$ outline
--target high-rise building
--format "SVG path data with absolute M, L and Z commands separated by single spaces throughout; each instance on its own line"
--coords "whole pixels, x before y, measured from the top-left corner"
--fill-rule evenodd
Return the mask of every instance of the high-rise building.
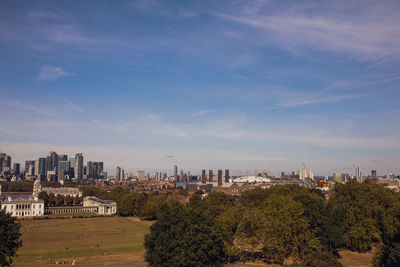
M 46 158 L 40 158 L 38 159 L 39 163 L 38 170 L 38 174 L 45 175 L 46 173 Z
M 125 180 L 125 176 L 124 169 L 121 168 L 121 172 L 120 177 L 123 182 Z
M 355 175 L 356 179 L 360 182 L 362 182 L 362 174 L 361 170 L 359 166 L 357 166 L 355 170 Z
M 52 171 L 53 170 L 52 168 L 53 164 L 52 162 L 52 158 L 51 156 L 47 156 L 46 159 L 46 174 L 48 171 Z
M 39 173 L 39 160 L 35 160 L 35 173 L 33 173 L 37 176 Z
M 218 186 L 222 186 L 222 170 L 218 170 Z
M 202 183 L 205 184 L 206 182 L 206 170 L 202 170 Z
M 333 173 L 333 181 L 338 183 L 341 182 L 342 182 L 342 174 L 340 173 Z
M 373 180 L 376 180 L 377 178 L 377 174 L 376 170 L 372 170 L 371 172 L 371 176 Z
M 13 174 L 19 174 L 20 172 L 20 164 L 18 163 L 14 163 L 13 166 L 12 170 Z
M 26 173 L 30 176 L 33 176 L 35 171 L 35 166 L 33 165 L 29 165 L 28 173 Z
M 56 171 L 57 172 L 59 157 L 57 153 L 53 151 L 50 151 L 48 155 L 50 158 L 51 156 L 51 166 L 50 170 L 52 171 Z
M 176 164 L 174 167 L 174 175 L 175 181 L 178 181 L 178 167 Z
M 303 168 L 300 173 L 299 179 L 301 180 L 305 180 L 303 179 L 307 178 L 307 173 L 306 168 Z
M 30 166 L 33 166 L 34 168 L 35 162 L 34 160 L 26 160 L 25 163 L 25 173 L 28 173 L 29 171 Z
M 313 172 L 311 168 L 308 168 L 308 178 L 313 179 L 314 177 Z
M 66 161 L 68 161 L 68 155 L 59 155 L 59 160 Z
M 11 166 L 11 157 L 4 153 L 0 153 L 0 173 L 10 172 L 12 171 Z
M 66 174 L 69 173 L 70 169 L 70 162 L 66 160 L 59 160 L 58 165 L 58 173 L 60 173 L 60 171 L 63 171 L 62 174 Z M 59 179 L 63 177 L 58 177 Z
M 103 166 L 104 166 L 103 162 L 93 162 L 92 165 L 93 170 L 92 171 L 92 178 L 97 179 L 99 179 L 103 172 Z
M 229 171 L 227 168 L 225 171 L 225 183 L 229 183 L 229 177 L 230 179 Z
M 117 166 L 116 169 L 116 171 L 115 178 L 118 183 L 121 179 L 121 168 Z
M 75 158 L 75 166 L 74 170 L 75 174 L 74 177 L 78 180 L 82 180 L 83 178 L 83 157 L 82 153 L 76 153 Z
M 213 182 L 213 171 L 211 170 L 209 170 L 209 177 L 208 178 L 209 182 Z
M 87 178 L 94 178 L 94 170 L 92 161 L 87 161 Z
M 349 180 L 349 174 L 345 173 L 342 173 L 342 182 L 345 183 Z

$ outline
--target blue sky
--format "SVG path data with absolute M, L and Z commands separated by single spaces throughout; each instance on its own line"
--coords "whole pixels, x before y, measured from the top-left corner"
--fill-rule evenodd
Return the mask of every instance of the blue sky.
M 270 169 L 274 172 L 302 169 L 302 162 L 319 174 L 337 172 L 354 173 L 354 167 L 359 164 L 365 173 L 377 168 L 379 174 L 400 173 L 400 87 L 400 3 L 396 1 L 132 1 L 0 1 L 0 149 L 20 162 L 46 154 L 49 149 L 70 155 L 82 151 L 86 160 L 103 160 L 110 173 L 118 165 L 128 170 L 171 170 L 174 163 L 185 170 L 218 169 Z

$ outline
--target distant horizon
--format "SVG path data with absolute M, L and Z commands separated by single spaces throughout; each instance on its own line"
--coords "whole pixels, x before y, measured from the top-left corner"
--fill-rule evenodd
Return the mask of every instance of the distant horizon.
M 317 174 L 340 172 L 354 174 L 354 166 L 360 166 L 365 174 L 375 168 L 380 176 L 389 173 L 400 174 L 400 2 L 395 0 L 382 1 L 362 0 L 325 2 L 306 0 L 287 2 L 276 0 L 262 1 L 148 1 L 144 0 L 122 1 L 58 1 L 44 0 L 39 2 L 23 1 L 0 1 L 0 68 L 5 71 L 0 72 L 0 150 L 13 156 L 13 160 L 22 161 L 37 157 L 50 149 L 67 154 L 84 153 L 85 160 L 103 161 L 110 172 L 117 166 L 130 170 L 171 170 L 174 164 L 185 170 L 218 169 L 269 169 L 274 172 L 297 170 L 303 168 L 303 162 Z
M 74 158 L 76 153 L 82 153 L 84 161 L 84 165 L 85 167 L 88 161 L 95 162 L 103 162 L 105 166 L 104 170 L 111 176 L 115 175 L 116 167 L 120 167 L 125 170 L 125 173 L 133 172 L 134 176 L 137 171 L 141 171 L 150 172 L 153 176 L 157 172 L 167 173 L 167 175 L 172 176 L 174 166 L 177 165 L 179 173 L 182 169 L 185 173 L 189 172 L 197 175 L 201 174 L 201 170 L 219 170 L 217 169 L 226 170 L 226 169 L 230 170 L 230 175 L 235 176 L 234 170 L 241 171 L 243 175 L 248 170 L 250 175 L 254 175 L 256 170 L 260 173 L 263 173 L 264 169 L 271 175 L 281 174 L 283 171 L 285 174 L 289 174 L 295 171 L 301 170 L 305 167 L 302 166 L 297 169 L 287 170 L 272 170 L 266 167 L 251 169 L 246 168 L 242 169 L 236 168 L 223 168 L 219 167 L 210 169 L 210 168 L 191 169 L 187 169 L 176 164 L 175 164 L 171 165 L 171 168 L 148 169 L 142 168 L 134 168 L 130 167 L 126 168 L 120 165 L 116 165 L 112 167 L 107 166 L 107 162 L 100 159 L 94 160 L 90 158 L 86 158 L 84 152 L 77 152 L 72 154 L 60 153 L 55 150 L 48 150 L 56 152 L 59 155 L 67 155 L 69 160 L 70 158 Z M 397 173 L 381 173 L 380 170 L 374 169 L 363 169 L 360 165 L 355 165 L 352 172 L 347 172 L 338 170 L 330 173 L 326 172 L 322 173 L 317 171 L 311 166 L 306 166 L 306 169 L 310 168 L 313 170 L 314 176 L 332 176 L 333 173 L 340 173 L 349 174 L 350 176 L 354 176 L 356 166 L 360 167 L 363 176 L 370 176 L 372 170 L 377 170 L 377 176 L 384 176 L 389 174 L 400 175 Z M 20 161 L 16 161 L 12 155 L 4 151 L 0 151 L 0 153 L 5 153 L 12 158 L 12 163 L 19 163 L 22 170 L 22 166 L 26 167 L 25 166 L 25 161 L 30 160 L 37 160 L 39 157 L 42 158 L 47 156 L 47 154 L 42 154 L 40 156 L 33 158 L 28 158 Z

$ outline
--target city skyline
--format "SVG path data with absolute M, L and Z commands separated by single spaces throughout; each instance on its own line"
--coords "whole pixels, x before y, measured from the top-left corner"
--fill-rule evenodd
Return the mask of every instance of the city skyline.
M 85 159 L 104 161 L 108 171 L 115 171 L 116 166 L 129 170 L 173 170 L 174 165 L 187 170 L 216 169 L 269 169 L 274 172 L 302 169 L 303 162 L 317 174 L 340 172 L 353 174 L 357 165 L 364 171 L 377 170 L 379 175 L 400 172 L 400 110 L 398 106 L 400 98 L 400 29 L 400 4 L 396 1 L 338 1 L 327 3 L 308 1 L 285 3 L 278 1 L 232 1 L 225 3 L 214 1 L 174 3 L 170 1 L 89 1 L 73 5 L 60 2 L 1 1 L 0 6 L 0 65 L 4 71 L 0 75 L 0 151 L 12 155 L 13 161 L 23 164 L 26 160 L 37 158 L 51 150 L 71 155 L 82 152 Z

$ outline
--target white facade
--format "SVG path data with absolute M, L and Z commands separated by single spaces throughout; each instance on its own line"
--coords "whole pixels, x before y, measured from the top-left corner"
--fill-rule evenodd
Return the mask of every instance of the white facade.
M 9 197 L 5 200 L 1 201 L 1 209 L 5 210 L 6 212 L 11 214 L 14 217 L 28 217 L 43 216 L 44 214 L 44 201 L 36 198 L 32 199 L 14 198 Z
M 85 197 L 83 200 L 83 207 L 97 207 L 98 209 L 98 214 L 107 215 L 115 214 L 117 210 L 117 204 L 115 201 L 109 200 L 103 200 L 93 196 L 89 196 L 91 197 Z

